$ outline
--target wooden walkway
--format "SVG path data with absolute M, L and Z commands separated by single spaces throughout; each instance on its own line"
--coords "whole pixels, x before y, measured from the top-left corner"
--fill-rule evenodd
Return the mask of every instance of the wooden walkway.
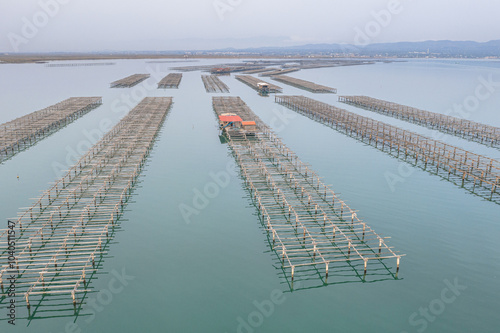
M 227 85 L 221 81 L 217 75 L 202 75 L 202 80 L 204 84 L 205 88 L 208 93 L 229 93 L 229 89 Z
M 134 74 L 119 80 L 115 81 L 110 84 L 111 88 L 129 88 L 134 86 L 145 80 L 151 76 L 148 74 Z
M 69 304 L 79 302 L 91 288 L 89 285 L 91 278 L 97 271 L 121 216 L 166 116 L 172 102 L 170 97 L 148 97 L 143 100 L 109 132 L 84 155 L 67 173 L 37 199 L 32 206 L 21 211 L 18 217 L 12 220 L 16 234 L 15 240 L 16 248 L 15 254 L 8 263 L 7 240 L 12 240 L 7 235 L 7 230 L 0 230 L 0 281 L 2 296 L 6 297 L 8 277 L 15 275 L 17 296 L 22 294 L 28 309 L 34 304 L 35 309 L 43 303 L 50 302 L 50 297 L 65 298 Z M 3 298 L 0 303 L 8 302 L 8 298 Z M 17 307 L 19 312 L 21 300 L 19 298 Z M 52 310 L 50 305 L 44 312 Z
M 337 93 L 337 89 L 321 85 L 308 81 L 284 75 L 275 76 L 271 77 L 271 78 L 280 82 L 294 86 L 298 88 L 310 91 L 314 93 Z
M 182 78 L 182 74 L 180 73 L 170 73 L 161 80 L 158 84 L 158 89 L 177 88 L 179 87 Z
M 253 89 L 257 91 L 259 91 L 259 89 L 257 85 L 259 83 L 267 83 L 269 86 L 269 92 L 271 93 L 275 93 L 282 92 L 282 88 L 276 85 L 272 84 L 250 75 L 236 75 L 235 78 L 249 86 Z
M 392 154 L 424 169 L 437 174 L 448 180 L 455 179 L 456 184 L 463 187 L 468 186 L 468 190 L 496 203 L 500 200 L 500 162 L 496 160 L 451 145 L 378 121 L 302 96 L 276 96 L 276 102 L 329 126 L 369 144 L 381 150 Z
M 420 125 L 446 133 L 495 147 L 500 149 L 500 128 L 475 122 L 469 120 L 423 110 L 399 104 L 364 96 L 339 96 L 339 101 L 348 104 L 357 106 L 369 110 Z
M 298 275 L 305 279 L 311 267 L 317 272 L 322 271 L 321 278 L 326 282 L 329 276 L 341 275 L 342 272 L 336 270 L 337 265 L 349 264 L 356 272 L 360 279 L 364 280 L 367 270 L 378 270 L 384 259 L 394 259 L 398 270 L 400 259 L 403 255 L 396 252 L 364 222 L 358 218 L 356 211 L 352 209 L 307 165 L 299 160 L 298 156 L 286 146 L 276 134 L 253 113 L 239 97 L 213 97 L 213 106 L 217 115 L 229 112 L 238 114 L 242 119 L 256 121 L 258 128 L 257 136 L 229 135 L 229 145 L 240 167 L 246 185 L 256 206 L 272 247 L 279 259 L 283 269 L 292 281 Z M 395 277 L 386 271 L 389 276 Z
M 0 125 L 0 162 L 5 160 L 26 149 L 84 115 L 102 104 L 102 97 L 73 97 L 46 108 L 29 114 L 6 123 Z

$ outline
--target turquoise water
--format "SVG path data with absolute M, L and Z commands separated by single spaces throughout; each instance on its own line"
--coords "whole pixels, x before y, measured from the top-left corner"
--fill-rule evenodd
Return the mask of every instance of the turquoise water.
M 185 72 L 179 89 L 157 90 L 153 85 L 177 63 L 150 64 L 143 60 L 119 60 L 115 66 L 79 67 L 48 67 L 38 64 L 0 66 L 1 82 L 0 123 L 55 103 L 71 96 L 103 96 L 103 105 L 35 146 L 0 165 L 0 218 L 4 220 L 14 216 L 53 181 L 112 124 L 116 122 L 144 96 L 174 96 L 174 104 L 122 221 L 102 270 L 92 282 L 97 292 L 90 295 L 79 317 L 61 317 L 18 321 L 15 328 L 0 320 L 1 332 L 331 332 L 497 332 L 500 326 L 499 309 L 500 206 L 477 197 L 436 176 L 405 164 L 390 156 L 276 104 L 273 97 L 265 98 L 231 76 L 221 78 L 231 89 L 230 96 L 240 96 L 283 140 L 305 162 L 309 163 L 377 233 L 392 238 L 387 242 L 406 255 L 402 260 L 399 279 L 370 283 L 342 283 L 291 292 L 268 246 L 267 240 L 227 146 L 220 144 L 215 116 L 211 106 L 211 95 L 205 92 L 199 72 Z M 419 60 L 389 64 L 305 70 L 290 75 L 338 88 L 339 94 L 362 94 L 443 113 L 474 94 L 482 76 L 500 82 L 500 63 L 491 61 Z M 301 94 L 426 135 L 437 135 L 435 131 L 337 102 L 337 95 L 317 95 L 279 83 L 284 89 L 284 94 Z M 500 86 L 470 112 L 470 119 L 500 126 L 500 91 Z M 108 83 L 131 74 L 157 71 L 159 75 L 131 89 L 110 89 Z M 500 151 L 443 134 L 440 139 L 500 159 Z M 230 177 L 213 197 L 194 204 L 193 200 L 213 182 L 213 173 Z M 402 180 L 391 188 L 386 179 L 388 173 L 400 176 Z M 192 206 L 197 212 L 187 217 L 180 212 L 183 205 Z M 121 281 L 115 277 L 124 271 L 131 278 Z M 204 60 L 189 66 L 228 61 Z M 464 286 L 455 291 L 449 283 Z

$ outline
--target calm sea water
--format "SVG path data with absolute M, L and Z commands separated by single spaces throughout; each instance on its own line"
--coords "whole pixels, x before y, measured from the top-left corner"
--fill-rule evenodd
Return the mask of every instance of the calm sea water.
M 185 72 L 179 89 L 158 90 L 153 87 L 173 66 L 218 63 L 226 60 L 205 60 L 195 63 L 148 63 L 144 60 L 120 60 L 113 66 L 81 67 L 46 67 L 42 64 L 0 65 L 1 82 L 0 123 L 56 103 L 71 96 L 103 96 L 103 105 L 35 146 L 0 165 L 0 218 L 4 221 L 25 207 L 54 181 L 106 130 L 103 121 L 115 123 L 145 96 L 174 96 L 174 104 L 121 224 L 103 268 L 92 282 L 96 292 L 89 295 L 80 317 L 61 316 L 31 320 L 18 320 L 15 328 L 0 320 L 1 332 L 357 332 L 498 332 L 500 303 L 500 206 L 477 197 L 436 176 L 405 164 L 390 156 L 276 104 L 273 97 L 264 98 L 231 76 L 221 78 L 231 89 L 230 96 L 239 96 L 265 121 L 270 124 L 303 161 L 309 163 L 376 232 L 392 238 L 387 242 L 406 255 L 402 260 L 399 279 L 370 283 L 342 283 L 291 292 L 275 259 L 227 146 L 220 143 L 210 95 L 205 92 L 199 72 Z M 470 100 L 484 80 L 500 81 L 500 61 L 413 60 L 406 62 L 362 66 L 304 70 L 290 75 L 338 88 L 339 94 L 362 94 L 443 113 Z M 426 135 L 437 135 L 434 131 L 337 102 L 337 95 L 317 95 L 278 83 L 284 87 L 284 94 L 301 94 Z M 468 107 L 468 118 L 500 127 L 500 88 L 497 82 L 488 98 Z M 157 76 L 131 89 L 109 89 L 110 82 L 131 74 L 153 72 Z M 500 151 L 444 134 L 444 141 L 500 159 Z M 230 182 L 221 183 L 216 194 L 204 201 L 192 202 L 214 181 L 213 176 L 225 174 Z M 388 174 L 399 175 L 401 181 L 391 187 L 386 179 Z M 182 215 L 180 208 L 188 205 L 197 211 L 188 217 Z M 129 277 L 123 281 L 115 277 L 124 273 Z

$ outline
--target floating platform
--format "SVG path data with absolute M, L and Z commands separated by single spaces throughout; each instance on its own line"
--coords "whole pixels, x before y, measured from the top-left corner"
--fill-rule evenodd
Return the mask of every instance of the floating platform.
M 73 97 L 56 104 L 0 125 L 0 162 L 1 162 L 28 148 L 53 133 L 66 126 L 74 121 L 102 104 L 102 97 Z
M 268 84 L 270 93 L 277 93 L 282 92 L 282 88 L 276 85 L 263 81 L 260 79 L 250 75 L 236 75 L 235 78 L 251 87 L 253 89 L 257 91 L 259 91 L 258 83 L 264 83 Z
M 42 311 L 46 315 L 52 311 L 57 315 L 61 312 L 51 303 L 51 299 L 66 300 L 67 304 L 83 303 L 83 299 L 88 292 L 92 290 L 88 283 L 100 267 L 118 225 L 118 221 L 124 209 L 152 148 L 156 137 L 163 124 L 172 102 L 172 97 L 149 97 L 144 99 L 98 142 L 60 179 L 37 199 L 32 206 L 21 211 L 18 217 L 9 222 L 15 232 L 16 251 L 14 256 L 8 261 L 7 241 L 13 240 L 6 230 L 0 230 L 0 282 L 2 297 L 8 289 L 7 280 L 10 276 L 16 276 L 16 294 L 22 296 L 29 310 L 33 303 L 37 312 L 39 306 L 49 302 L 49 306 Z M 8 298 L 0 298 L 0 304 L 8 303 Z M 21 310 L 19 299 L 17 309 Z
M 350 136 L 354 137 L 379 149 L 431 172 L 439 175 L 448 180 L 455 180 L 455 184 L 464 187 L 468 184 L 468 190 L 489 200 L 500 202 L 500 161 L 486 157 L 440 141 L 378 121 L 302 96 L 276 96 L 276 102 Z
M 260 118 L 255 115 L 239 97 L 213 97 L 213 107 L 216 114 L 235 113 L 243 119 L 257 122 L 257 131 L 255 136 L 247 137 L 243 134 L 232 135 L 228 132 L 228 143 L 241 170 L 242 176 L 253 201 L 259 211 L 259 216 L 265 228 L 272 249 L 276 254 L 284 271 L 293 282 L 298 273 L 302 277 L 310 270 L 316 279 L 319 274 L 323 282 L 327 282 L 329 276 L 346 274 L 343 268 L 336 271 L 337 267 L 348 264 L 354 271 L 353 275 L 364 281 L 368 269 L 378 270 L 385 259 L 394 259 L 396 264 L 396 277 L 402 255 L 396 252 L 364 222 L 358 218 L 356 211 L 352 209 L 307 165 L 302 162 Z M 394 278 L 386 269 L 382 268 L 389 277 Z
M 202 75 L 202 80 L 204 84 L 205 88 L 208 93 L 228 93 L 229 89 L 227 85 L 221 81 L 217 75 Z
M 498 148 L 500 148 L 500 128 L 475 122 L 465 119 L 427 111 L 416 108 L 365 96 L 339 96 L 339 101 L 348 104 L 357 106 L 365 109 L 420 125 L 446 133 Z
M 180 73 L 170 73 L 161 80 L 158 84 L 158 89 L 177 88 L 179 87 L 182 78 L 182 74 Z
M 149 78 L 151 76 L 148 74 L 134 74 L 125 78 L 115 81 L 110 84 L 111 88 L 127 88 L 132 87 Z
M 308 81 L 291 77 L 284 75 L 280 75 L 278 76 L 274 76 L 270 78 L 280 82 L 302 89 L 310 91 L 314 93 L 337 93 L 337 89 L 326 86 L 321 85 Z

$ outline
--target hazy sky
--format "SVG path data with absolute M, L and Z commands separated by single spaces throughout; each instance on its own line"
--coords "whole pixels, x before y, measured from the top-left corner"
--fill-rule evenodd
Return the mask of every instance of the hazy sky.
M 500 38 L 500 1 L 490 0 L 314 0 L 306 1 L 288 0 L 112 0 L 0 0 L 0 52 L 143 50 L 207 49 L 225 47 L 285 46 L 312 43 L 343 43 L 358 44 L 405 41 L 439 40 L 444 39 L 486 41 Z

